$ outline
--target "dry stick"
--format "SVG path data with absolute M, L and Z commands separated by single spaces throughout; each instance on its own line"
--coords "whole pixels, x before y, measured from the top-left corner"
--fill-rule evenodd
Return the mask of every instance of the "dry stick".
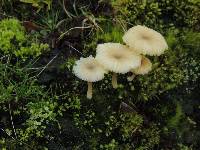
M 59 53 L 53 57 L 47 64 L 37 75 L 38 76 L 48 67 L 59 54 Z
M 117 89 L 116 88 L 118 87 L 117 80 L 117 73 L 114 73 L 113 71 L 112 78 L 112 84 L 113 88 Z
M 90 99 L 92 98 L 92 82 L 88 82 L 88 87 L 87 94 L 87 98 Z
M 40 70 L 46 68 L 44 67 L 36 67 L 34 68 L 27 68 L 25 69 L 32 70 Z
M 0 129 L 1 130 L 4 132 L 10 137 L 14 140 L 17 140 L 12 136 L 5 130 L 1 128 Z
M 88 20 L 88 18 L 85 18 L 82 22 L 82 23 L 83 28 Z M 93 29 L 92 27 L 90 31 L 87 35 L 88 36 L 89 36 L 93 30 Z
M 37 70 L 42 69 L 38 75 L 36 76 L 39 76 L 48 66 L 59 54 L 59 52 L 57 55 L 52 58 L 52 59 L 46 66 L 42 67 L 30 68 L 26 68 L 32 70 Z M 69 44 L 67 45 L 79 53 L 84 56 L 83 53 L 82 53 L 71 45 Z M 68 43 L 69 43 L 69 42 L 68 41 Z
M 76 51 L 82 55 L 84 54 L 82 53 L 71 45 L 69 44 L 68 45 L 68 46 Z M 71 42 L 66 42 L 68 43 L 70 43 Z
M 93 16 L 93 18 L 90 16 L 87 17 L 89 21 L 91 21 L 96 28 L 96 29 L 100 29 L 103 33 L 104 32 L 102 28 L 97 24 L 95 18 Z
M 12 126 L 15 136 L 16 140 L 17 138 L 16 130 L 14 124 L 11 110 L 10 103 L 9 104 L 9 110 L 10 118 Z
M 74 10 L 77 16 L 78 16 L 78 14 L 76 6 L 76 0 L 74 0 L 73 7 Z
M 58 42 L 60 40 L 67 34 L 72 30 L 77 29 L 83 29 L 92 28 L 94 26 L 88 26 L 86 27 L 75 27 L 71 28 L 67 31 L 61 34 L 59 38 L 58 37 Z
M 39 69 L 43 69 L 37 76 L 41 74 L 41 72 L 43 72 L 51 62 L 53 61 L 53 59 L 55 59 L 54 57 L 45 67 L 26 68 L 30 70 L 39 70 Z M 85 55 L 71 45 L 69 44 L 68 45 L 71 48 L 79 53 L 83 56 Z M 55 57 L 57 57 L 56 55 Z M 68 42 L 69 43 L 69 42 Z
M 86 22 L 90 19 L 86 18 L 82 21 L 82 26 L 84 27 L 86 23 Z M 89 36 L 92 32 L 94 29 L 95 28 L 91 28 L 90 32 L 85 36 Z M 94 27 L 95 27 L 95 26 L 94 25 Z
M 124 24 L 118 19 L 112 19 L 118 22 L 122 28 L 125 33 L 126 31 L 126 29 Z
M 70 19 L 72 19 L 72 14 L 69 12 L 67 10 L 65 6 L 65 0 L 63 0 L 63 8 L 65 12 Z
M 17 139 L 16 139 L 12 136 L 5 130 L 1 128 L 0 129 L 1 130 L 14 140 L 19 142 L 20 144 L 22 142 L 24 144 L 28 147 L 32 149 L 32 147 L 28 145 L 28 144 L 21 141 Z

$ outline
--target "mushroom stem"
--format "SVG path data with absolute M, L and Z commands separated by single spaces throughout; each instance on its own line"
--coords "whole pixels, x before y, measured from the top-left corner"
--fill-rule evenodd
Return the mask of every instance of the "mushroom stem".
M 92 82 L 88 82 L 88 87 L 87 94 L 87 98 L 90 99 L 92 98 Z
M 112 75 L 112 84 L 113 88 L 117 89 L 116 88 L 118 87 L 117 80 L 117 75 L 118 74 L 114 73 Z
M 126 79 L 129 81 L 133 81 L 133 79 L 134 79 L 136 75 L 134 73 Z

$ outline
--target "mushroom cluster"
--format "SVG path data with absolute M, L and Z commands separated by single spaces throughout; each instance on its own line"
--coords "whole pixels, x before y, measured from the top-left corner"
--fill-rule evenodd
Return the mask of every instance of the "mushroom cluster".
M 118 43 L 106 43 L 97 45 L 96 54 L 95 58 L 91 56 L 86 58 L 82 58 L 76 62 L 73 68 L 74 74 L 79 78 L 83 80 L 88 82 L 87 98 L 90 99 L 92 98 L 92 82 L 101 81 L 104 77 L 104 73 L 112 72 L 112 84 L 113 88 L 117 88 L 117 74 L 124 74 L 128 72 L 132 72 L 134 74 L 127 79 L 130 81 L 134 79 L 135 75 L 142 75 L 146 74 L 152 70 L 152 64 L 150 60 L 144 55 L 155 56 L 159 56 L 164 53 L 168 46 L 163 36 L 159 33 L 154 30 L 144 26 L 138 25 L 131 28 L 126 32 L 122 38 L 125 44 L 125 45 Z

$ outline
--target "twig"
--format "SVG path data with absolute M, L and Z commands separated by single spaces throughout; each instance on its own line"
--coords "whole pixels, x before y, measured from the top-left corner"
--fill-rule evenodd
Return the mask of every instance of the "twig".
M 29 68 L 25 68 L 28 70 L 40 70 L 46 68 L 44 67 L 34 67 L 36 68 L 31 67 Z
M 116 18 L 114 20 L 119 23 L 122 28 L 124 32 L 126 32 L 126 28 L 123 22 Z
M 65 0 L 63 0 L 63 8 L 65 12 L 70 19 L 72 19 L 72 15 L 73 16 L 70 12 L 68 12 L 65 6 Z
M 10 103 L 9 104 L 9 110 L 10 118 L 12 126 L 15 136 L 16 140 L 17 138 L 16 130 L 14 124 L 11 110 Z
M 94 26 L 88 26 L 86 27 L 75 27 L 71 28 L 67 31 L 63 33 L 62 33 L 58 39 L 58 42 L 60 40 L 67 34 L 72 30 L 77 29 L 85 29 L 93 27 Z
M 70 42 L 66 42 L 69 43 L 68 46 L 76 51 L 82 55 L 84 55 L 84 54 L 72 46 Z
M 14 140 L 17 140 L 12 136 L 8 133 L 8 132 L 1 128 L 0 129 L 1 130 L 4 132 L 10 137 Z
M 28 147 L 32 149 L 32 147 L 28 145 L 28 144 L 21 141 L 17 139 L 16 139 L 12 136 L 6 131 L 4 129 L 0 128 L 0 130 L 1 130 L 5 133 L 11 138 L 15 141 L 17 141 L 24 144 Z
M 76 14 L 77 17 L 78 15 L 78 14 L 76 6 L 76 0 L 74 0 L 73 7 L 74 10 Z
M 53 57 L 46 65 L 37 75 L 38 76 L 48 67 L 59 54 L 59 53 Z

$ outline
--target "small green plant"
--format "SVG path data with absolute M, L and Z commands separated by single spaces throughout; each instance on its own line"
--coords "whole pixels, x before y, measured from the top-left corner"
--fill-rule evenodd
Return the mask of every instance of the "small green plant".
M 116 139 L 112 139 L 110 142 L 110 143 L 104 145 L 100 145 L 100 149 L 107 150 L 114 150 L 118 148 L 118 143 L 114 140 Z
M 177 128 L 180 122 L 184 115 L 181 104 L 179 103 L 181 102 L 177 102 L 176 110 L 175 111 L 175 115 L 171 118 L 170 119 L 168 122 L 168 123 L 167 127 L 168 126 L 171 128 Z
M 141 127 L 143 123 L 143 117 L 137 114 L 123 114 L 119 117 L 121 118 L 122 125 L 120 129 L 121 134 L 124 139 L 124 140 L 129 138 L 133 135 L 139 130 L 140 130 Z
M 76 59 L 72 57 L 68 59 L 65 63 L 60 66 L 60 67 L 62 70 L 66 69 L 70 71 L 74 70 L 73 69 L 73 65 L 75 64 Z
M 30 75 L 26 68 L 21 68 L 20 64 L 11 65 L 8 60 L 6 64 L 0 62 L 0 119 L 5 127 L 0 128 L 3 133 L 9 135 L 4 139 L 0 139 L 0 143 L 4 144 L 6 149 L 11 143 L 11 147 L 19 146 L 23 147 L 27 147 L 32 149 L 38 141 L 32 141 L 32 139 L 44 137 L 48 124 L 52 123 L 53 125 L 57 121 L 56 117 L 60 114 L 56 113 L 57 105 L 56 98 L 50 98 L 50 93 L 47 92 L 43 86 L 38 85 L 36 78 Z M 17 124 L 12 118 L 11 121 L 8 114 L 15 119 L 23 119 Z M 13 126 L 8 125 L 11 123 Z M 29 142 L 29 144 L 25 143 Z
M 95 52 L 95 51 L 97 43 L 103 43 L 112 42 L 121 43 L 122 41 L 123 32 L 122 28 L 119 27 L 119 26 L 111 24 L 112 23 L 107 23 L 103 29 L 103 31 L 101 30 L 99 30 L 93 34 L 91 40 L 92 38 L 92 41 L 88 41 L 87 44 L 84 45 L 84 49 L 83 53 L 88 55 L 92 53 L 93 55 Z
M 192 27 L 194 29 L 199 30 L 199 26 L 198 25 L 200 21 L 198 17 L 200 13 L 199 9 L 200 3 L 198 0 L 187 0 L 183 2 L 182 0 L 175 0 L 177 1 L 171 0 L 159 0 L 161 1 L 153 0 L 150 1 L 146 0 L 112 0 L 111 4 L 116 11 L 117 14 L 116 17 L 121 18 L 125 20 L 130 24 L 144 24 L 148 26 L 153 27 L 156 29 L 163 29 L 167 28 L 171 26 L 175 26 L 180 28 L 185 27 L 191 28 Z
M 46 4 L 49 10 L 51 8 L 52 0 L 20 0 L 21 2 L 28 3 L 32 4 L 32 6 L 38 8 L 38 11 L 40 11 Z
M 34 94 L 36 99 L 46 94 L 43 92 L 43 87 L 37 85 L 35 77 L 29 78 L 29 73 L 24 68 L 20 68 L 19 64 L 12 66 L 14 65 L 9 64 L 5 64 L 1 62 L 0 63 L 0 90 L 1 95 L 0 98 L 0 103 L 16 102 L 16 103 L 21 101 L 22 102 L 26 103 L 28 101 L 32 100 L 32 94 Z
M 4 54 L 12 53 L 16 50 L 18 45 L 21 46 L 26 39 L 25 34 L 25 30 L 21 25 L 19 21 L 15 19 L 7 19 L 0 21 L 0 39 L 1 41 L 0 46 L 0 50 L 3 51 Z
M 142 131 L 141 135 L 144 137 L 141 139 L 141 143 L 140 144 L 136 150 L 141 150 L 154 149 L 152 148 L 159 144 L 160 140 L 160 132 L 158 128 L 155 124 L 150 124 L 152 125 L 148 128 L 146 128 Z
M 0 51 L 4 53 L 2 54 L 9 54 L 14 55 L 25 60 L 26 59 L 29 57 L 36 57 L 40 55 L 45 51 L 48 50 L 48 44 L 41 44 L 37 42 L 32 41 L 32 37 L 27 36 L 24 28 L 17 19 L 5 19 L 1 21 L 0 22 L 0 42 L 1 40 L 0 47 Z
M 148 26 L 153 27 L 157 29 L 162 27 L 162 21 L 161 19 L 157 19 L 161 16 L 161 10 L 159 7 L 159 2 L 150 1 L 144 0 L 138 1 L 140 0 L 114 0 L 112 1 L 112 5 L 118 14 L 116 16 L 125 20 L 129 23 L 133 25 L 138 24 L 143 24 Z M 159 27 L 155 26 L 158 25 L 159 25 Z M 156 21 L 156 24 L 155 23 Z
M 43 100 L 39 102 L 30 102 L 26 105 L 26 109 L 25 109 L 30 117 L 28 118 L 24 124 L 25 126 L 25 130 L 19 129 L 18 128 L 17 133 L 20 137 L 20 140 L 24 142 L 28 141 L 29 140 L 33 137 L 33 138 L 38 137 L 36 138 L 43 137 L 44 137 L 45 133 L 45 130 L 50 122 L 52 123 L 56 121 L 56 118 L 57 114 L 55 111 L 57 105 L 56 102 L 46 101 Z M 48 100 L 50 100 L 49 98 Z
M 59 20 L 60 12 L 58 11 L 56 11 L 52 9 L 52 10 L 49 11 L 43 14 L 39 14 L 39 17 L 42 18 L 38 20 L 37 23 L 38 24 L 41 26 L 45 27 L 44 28 L 41 32 L 45 32 L 50 33 L 54 32 L 59 29 L 59 26 L 66 21 L 65 19 L 61 20 Z

